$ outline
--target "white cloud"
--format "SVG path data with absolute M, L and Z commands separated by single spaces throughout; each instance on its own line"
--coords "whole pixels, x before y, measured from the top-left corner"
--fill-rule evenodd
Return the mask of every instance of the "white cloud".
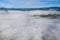
M 48 4 L 50 2 L 59 2 L 59 0 L 4 0 L 8 2 L 10 2 L 7 4 L 8 3 L 2 3 L 3 6 L 8 7 L 19 7 L 24 8 L 25 6 L 25 8 L 29 7 L 33 7 L 42 6 Z M 9 3 L 10 3 L 11 3 L 10 5 Z
M 24 8 L 29 7 L 36 7 L 40 5 L 46 4 L 48 2 L 40 2 L 43 0 L 11 0 L 9 1 L 13 3 L 12 4 L 16 7 L 21 7 L 23 8 L 26 7 Z
M 0 7 L 4 7 L 9 8 L 14 6 L 12 4 L 0 3 Z

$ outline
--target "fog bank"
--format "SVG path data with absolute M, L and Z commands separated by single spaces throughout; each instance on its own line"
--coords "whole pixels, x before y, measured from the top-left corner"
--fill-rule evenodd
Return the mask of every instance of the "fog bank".
M 44 15 L 49 14 L 59 14 L 60 12 L 58 11 L 45 11 L 37 10 L 35 11 L 0 11 L 0 40 L 60 40 L 60 19 L 59 18 L 57 19 L 51 19 L 39 17 L 35 17 L 32 15 L 37 15 L 46 14 Z

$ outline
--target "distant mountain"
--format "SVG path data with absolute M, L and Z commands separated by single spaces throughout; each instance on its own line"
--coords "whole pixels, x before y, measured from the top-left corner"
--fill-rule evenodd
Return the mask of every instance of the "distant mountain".
M 53 10 L 60 11 L 60 7 L 47 7 L 43 8 L 39 8 L 42 10 Z
M 53 10 L 60 11 L 60 7 L 50 7 L 38 8 L 2 8 L 4 7 L 0 8 L 0 10 L 17 10 L 26 11 L 37 10 Z

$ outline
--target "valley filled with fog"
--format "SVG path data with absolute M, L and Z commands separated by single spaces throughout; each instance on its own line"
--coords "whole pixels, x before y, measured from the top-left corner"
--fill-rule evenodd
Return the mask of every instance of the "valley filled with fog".
M 10 10 L 6 11 L 2 10 L 2 12 L 0 9 L 0 40 L 60 40 L 60 17 L 56 18 L 50 18 L 38 16 L 33 16 L 36 15 L 42 15 L 55 14 L 60 14 L 60 11 L 57 11 L 53 10 L 55 11 L 51 10 L 47 11 L 42 10 L 28 11 L 12 11 Z

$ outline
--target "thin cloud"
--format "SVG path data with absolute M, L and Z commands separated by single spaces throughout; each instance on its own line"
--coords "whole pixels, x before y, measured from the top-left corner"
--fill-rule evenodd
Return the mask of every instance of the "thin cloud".
M 3 3 L 1 2 L 1 5 L 5 6 L 5 7 L 19 7 L 19 8 L 42 7 L 42 6 L 49 6 L 50 5 L 51 6 L 51 5 L 57 5 L 59 3 L 60 4 L 60 0 L 4 0 L 4 1 L 7 1 L 7 3 Z M 53 4 L 53 3 L 55 3 Z M 1 0 L 2 1 L 2 0 Z
M 10 8 L 14 6 L 10 4 L 0 3 L 0 7 Z

